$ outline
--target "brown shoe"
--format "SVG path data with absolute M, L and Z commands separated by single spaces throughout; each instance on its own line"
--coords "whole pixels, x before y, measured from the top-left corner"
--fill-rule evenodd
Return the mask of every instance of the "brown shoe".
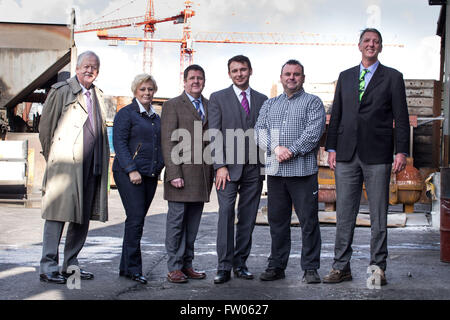
M 348 281 L 352 280 L 351 270 L 345 271 L 332 269 L 329 274 L 324 277 L 322 281 L 324 283 L 339 283 L 344 281 Z
M 182 269 L 181 271 L 186 275 L 188 279 L 202 279 L 206 278 L 206 273 L 203 271 L 197 271 L 192 268 L 188 268 L 186 269 Z
M 387 282 L 386 278 L 385 273 L 384 271 L 380 269 L 380 285 L 382 286 L 387 284 Z
M 180 270 L 174 270 L 176 271 L 169 272 L 167 276 L 167 280 L 170 282 L 175 283 L 184 283 L 188 282 L 188 280 L 185 274 Z

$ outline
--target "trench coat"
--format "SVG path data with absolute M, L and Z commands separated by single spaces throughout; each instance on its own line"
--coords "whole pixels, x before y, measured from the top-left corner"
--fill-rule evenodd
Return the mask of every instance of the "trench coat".
M 169 201 L 182 202 L 209 202 L 214 176 L 212 162 L 210 157 L 205 149 L 209 144 L 208 139 L 202 139 L 210 136 L 206 132 L 208 128 L 208 100 L 202 96 L 202 101 L 205 111 L 205 121 L 202 121 L 194 106 L 184 91 L 180 96 L 174 98 L 167 101 L 163 104 L 161 118 L 161 143 L 164 161 L 166 167 L 164 177 L 164 199 Z M 179 189 L 172 186 L 169 181 L 178 178 L 184 178 L 184 187 Z M 186 143 L 184 149 L 181 145 Z
M 87 109 L 80 85 L 75 77 L 71 78 L 53 85 L 45 102 L 39 126 L 39 137 L 42 147 L 42 153 L 46 161 L 46 169 L 44 175 L 42 187 L 42 219 L 83 224 L 83 126 L 88 117 Z M 107 221 L 108 217 L 107 195 L 109 160 L 109 147 L 105 120 L 106 114 L 102 91 L 94 86 L 94 88 L 102 118 L 102 131 L 103 148 L 102 169 L 100 182 L 94 196 L 91 220 Z

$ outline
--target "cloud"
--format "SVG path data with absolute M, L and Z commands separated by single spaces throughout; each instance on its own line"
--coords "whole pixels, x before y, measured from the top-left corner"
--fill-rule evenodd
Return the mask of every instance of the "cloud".
M 437 78 L 439 73 L 439 39 L 433 36 L 439 8 L 413 2 L 406 7 L 393 1 L 369 0 L 349 0 L 344 2 L 325 0 L 230 0 L 226 1 L 208 0 L 195 0 L 193 9 L 197 14 L 191 19 L 193 34 L 200 31 L 279 32 L 285 33 L 312 32 L 320 34 L 319 39 L 332 40 L 339 42 L 356 42 L 358 31 L 363 28 L 370 16 L 366 11 L 369 6 L 377 5 L 381 10 L 381 29 L 386 42 L 390 42 L 392 32 L 396 33 L 398 41 L 406 46 L 402 49 L 385 47 L 380 57 L 382 63 L 400 70 L 408 78 Z M 245 54 L 251 59 L 254 71 L 251 81 L 252 87 L 269 95 L 272 83 L 278 83 L 281 64 L 291 58 L 299 59 L 305 66 L 306 82 L 331 82 L 337 79 L 339 72 L 359 63 L 360 54 L 356 47 L 317 46 L 208 44 L 194 43 L 194 62 L 202 65 L 206 72 L 205 95 L 231 84 L 227 74 L 226 62 L 232 55 Z M 40 0 L 0 0 L 0 21 L 55 23 L 68 23 L 71 7 L 75 8 L 78 25 L 95 20 L 107 20 L 144 15 L 147 0 Z M 79 53 L 88 49 L 97 52 L 103 62 L 97 84 L 109 95 L 130 95 L 130 84 L 135 75 L 142 72 L 142 44 L 132 47 L 121 44 L 116 47 L 108 47 L 108 42 L 99 40 L 93 32 L 83 34 L 76 34 L 75 38 Z M 158 96 L 172 97 L 180 93 L 180 44 L 155 44 L 153 66 L 153 72 L 159 87 Z M 178 14 L 184 7 L 184 0 L 155 0 L 155 15 L 160 19 Z M 182 38 L 182 25 L 175 25 L 171 22 L 156 24 L 155 38 Z M 141 28 L 109 31 L 115 33 L 143 36 Z M 405 25 L 405 22 L 414 22 L 414 26 Z M 337 36 L 328 37 L 329 33 Z M 427 31 L 428 26 L 433 30 Z
M 17 22 L 53 23 L 64 24 L 68 22 L 68 15 L 70 18 L 70 10 L 74 4 L 74 0 L 61 0 L 57 1 L 49 0 L 42 0 L 38 1 L 32 0 L 22 0 L 19 5 L 18 1 L 9 0 L 0 1 L 0 21 Z

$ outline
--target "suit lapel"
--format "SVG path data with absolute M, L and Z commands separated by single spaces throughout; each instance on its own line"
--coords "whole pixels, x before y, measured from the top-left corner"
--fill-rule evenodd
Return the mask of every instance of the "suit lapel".
M 240 118 L 241 125 L 243 129 L 245 126 L 246 119 L 246 115 L 241 103 L 240 102 L 233 88 L 232 84 L 229 88 L 227 93 L 229 97 L 230 103 L 230 104 L 234 110 L 230 110 L 230 112 Z
M 94 137 L 94 132 L 89 120 L 88 112 L 84 96 L 81 91 L 80 91 L 78 95 L 77 96 L 77 102 L 86 113 L 87 117 L 86 116 L 87 126 L 85 123 L 85 125 L 88 129 L 88 130 Z
M 352 101 L 355 101 L 355 107 L 358 108 L 359 108 L 359 71 L 360 69 L 359 65 L 350 70 L 350 78 L 349 80 L 351 84 L 351 91 L 350 91 L 352 95 Z
M 250 94 L 251 100 L 250 111 L 250 115 L 253 125 L 256 121 L 256 119 L 259 113 L 257 109 L 256 111 L 256 106 L 257 104 L 255 98 L 256 100 L 256 94 L 255 94 L 253 89 L 252 88 Z
M 384 68 L 380 63 L 377 68 L 370 81 L 364 93 L 363 98 L 364 100 L 364 96 L 369 93 L 377 87 L 384 79 Z
M 205 113 L 205 121 L 203 122 L 203 126 L 207 125 L 208 121 L 208 102 L 203 96 L 203 94 L 201 97 L 203 106 Z
M 192 114 L 195 119 L 195 120 L 202 121 L 200 116 L 193 104 L 188 97 L 184 91 L 183 94 L 181 96 L 183 103 L 183 107 L 186 108 L 188 113 Z

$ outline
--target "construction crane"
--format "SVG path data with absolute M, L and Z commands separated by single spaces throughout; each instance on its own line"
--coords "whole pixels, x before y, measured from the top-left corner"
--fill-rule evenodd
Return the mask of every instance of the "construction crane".
M 192 1 L 188 0 L 184 1 L 185 7 L 179 15 L 159 20 L 154 18 L 153 0 L 149 0 L 145 17 L 138 17 L 114 20 L 84 25 L 77 29 L 74 33 L 97 31 L 98 38 L 102 40 L 110 40 L 116 43 L 120 41 L 133 42 L 137 43 L 144 42 L 144 71 L 149 72 L 148 66 L 151 66 L 152 56 L 152 51 L 151 43 L 155 42 L 174 43 L 180 43 L 180 85 L 183 81 L 183 71 L 185 66 L 193 64 L 193 57 L 194 53 L 193 44 L 198 43 L 246 44 L 259 45 L 285 45 L 330 46 L 355 46 L 354 41 L 344 42 L 338 41 L 338 36 L 304 32 L 294 33 L 260 32 L 199 32 L 193 35 L 190 23 L 190 19 L 196 14 L 192 9 Z M 160 38 L 158 39 L 154 38 L 155 24 L 161 22 L 174 21 L 174 24 L 183 23 L 183 31 L 182 38 L 178 39 Z M 114 35 L 109 34 L 107 30 L 110 29 L 129 27 L 134 25 L 145 25 L 144 30 L 144 37 L 134 37 Z M 403 44 L 386 44 L 383 46 L 403 47 Z
M 155 30 L 156 30 L 155 25 L 159 23 L 171 21 L 175 24 L 183 23 L 187 24 L 187 19 L 192 17 L 195 13 L 191 9 L 191 1 L 186 1 L 186 9 L 182 11 L 177 15 L 160 19 L 155 19 L 154 8 L 154 4 L 153 0 L 148 0 L 146 11 L 144 16 L 140 16 L 97 22 L 92 22 L 75 28 L 74 33 L 97 32 L 97 36 L 101 39 L 107 37 L 107 30 L 114 29 L 143 26 L 144 36 L 142 39 L 144 43 L 143 60 L 143 71 L 151 74 L 153 57 L 153 48 L 152 44 Z M 192 53 L 186 48 L 186 54 Z M 125 39 L 133 39 L 125 37 Z

